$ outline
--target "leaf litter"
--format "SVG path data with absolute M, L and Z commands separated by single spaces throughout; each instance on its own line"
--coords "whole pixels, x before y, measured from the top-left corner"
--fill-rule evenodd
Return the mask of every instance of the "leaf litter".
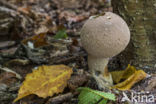
M 57 97 L 63 96 L 60 102 L 60 104 L 66 102 L 67 104 L 72 103 L 74 104 L 77 103 L 77 94 L 75 91 L 76 88 L 83 86 L 88 86 L 87 82 L 92 81 L 89 77 L 84 74 L 88 73 L 87 63 L 86 58 L 87 55 L 84 50 L 83 50 L 79 41 L 79 30 L 84 22 L 89 16 L 98 14 L 104 11 L 111 11 L 111 8 L 107 8 L 109 4 L 104 0 L 96 0 L 98 1 L 90 0 L 71 0 L 73 1 L 65 0 L 51 0 L 53 1 L 45 0 L 46 1 L 38 0 L 29 0 L 25 1 L 15 0 L 8 0 L 9 3 L 15 5 L 14 11 L 18 11 L 17 12 L 16 16 L 22 18 L 14 26 L 14 30 L 21 30 L 16 34 L 11 36 L 11 40 L 15 41 L 19 41 L 20 46 L 13 46 L 14 50 L 13 52 L 9 48 L 1 51 L 0 60 L 0 64 L 8 67 L 15 72 L 22 76 L 22 78 L 26 76 L 30 76 L 37 70 L 32 71 L 33 67 L 35 67 L 43 64 L 50 65 L 60 64 L 64 64 L 73 68 L 74 73 L 69 80 L 67 88 L 72 92 L 74 92 L 72 95 L 68 94 L 66 90 L 63 92 L 59 91 L 55 93 L 62 92 L 60 95 L 56 94 L 48 94 L 44 96 L 55 96 L 49 98 L 53 100 L 45 101 L 48 103 L 55 101 L 58 101 Z M 125 71 L 115 72 L 117 75 L 114 74 L 114 82 L 118 85 L 114 85 L 117 89 L 128 90 L 135 88 L 137 82 L 146 77 L 146 73 L 137 70 L 133 67 L 129 65 Z M 19 81 L 30 85 L 25 81 L 27 80 L 31 82 L 33 79 L 26 77 L 24 82 L 22 81 L 25 79 L 16 79 L 18 80 L 14 82 L 18 85 L 16 88 L 11 88 L 16 90 L 11 90 L 16 92 L 19 86 Z M 25 87 L 21 86 L 21 91 L 25 91 L 29 94 L 36 94 L 34 90 L 40 87 L 33 85 L 37 87 L 32 87 L 33 90 L 29 91 L 31 86 L 26 87 L 27 90 L 23 90 Z M 155 88 L 154 77 L 152 77 L 147 81 L 149 85 L 147 88 L 151 90 Z M 27 103 L 27 104 L 31 103 L 35 103 L 34 98 L 24 101 L 20 95 L 20 102 Z M 16 94 L 15 94 L 10 99 L 8 95 L 5 100 L 6 104 L 10 103 L 14 99 Z M 42 104 L 43 99 L 42 100 L 36 97 L 37 104 Z M 41 90 L 42 92 L 38 95 L 36 91 L 37 96 L 43 97 L 42 94 L 48 90 Z M 22 60 L 28 60 L 30 63 L 24 64 Z M 63 99 L 65 96 L 71 98 L 67 101 Z M 41 79 L 39 78 L 34 79 L 39 83 Z M 84 70 L 83 74 L 80 74 L 80 69 Z M 4 94 L 10 94 L 10 92 L 6 90 Z M 11 76 L 7 78 L 12 78 L 12 74 L 7 74 Z M 62 26 L 65 27 L 65 31 L 61 28 Z M 9 56 L 5 53 L 12 53 Z M 14 64 L 17 60 L 19 64 Z M 26 96 L 28 94 L 23 94 L 22 96 Z M 94 90 L 99 88 L 93 87 Z M 20 44 L 21 41 L 24 44 Z M 40 73 L 41 76 L 44 73 Z M 119 75 L 121 77 L 115 77 Z M 24 98 L 32 97 L 28 96 Z M 4 99 L 0 99 L 1 102 Z M 19 104 L 19 102 L 16 103 Z

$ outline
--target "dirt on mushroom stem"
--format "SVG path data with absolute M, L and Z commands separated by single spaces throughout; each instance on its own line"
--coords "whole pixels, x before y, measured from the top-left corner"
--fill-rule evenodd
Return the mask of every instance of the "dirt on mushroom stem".
M 109 61 L 109 58 L 100 58 L 94 57 L 90 55 L 88 55 L 88 64 L 90 71 L 91 69 L 91 74 L 92 74 L 96 81 L 99 86 L 99 88 L 103 88 L 103 86 L 108 87 L 113 85 L 113 82 L 111 74 L 108 72 L 107 65 Z

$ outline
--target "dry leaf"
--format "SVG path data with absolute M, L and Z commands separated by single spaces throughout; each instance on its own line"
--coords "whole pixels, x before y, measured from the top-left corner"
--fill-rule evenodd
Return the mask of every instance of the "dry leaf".
M 111 72 L 114 83 L 118 83 L 122 80 L 124 80 L 128 78 L 134 73 L 135 73 L 136 70 L 134 66 L 128 65 L 128 66 L 125 70 L 119 71 L 115 71 Z
M 128 65 L 128 66 L 125 71 L 118 71 L 112 72 L 113 81 L 118 83 L 117 85 L 116 85 L 112 87 L 120 90 L 128 90 L 136 83 L 145 78 L 146 78 L 147 74 L 142 70 L 136 70 L 135 67 Z M 126 80 L 120 83 L 117 82 L 121 81 L 122 80 Z
M 128 90 L 136 83 L 145 78 L 147 74 L 142 70 L 139 70 L 137 71 L 133 74 L 126 80 L 114 86 L 114 88 L 116 88 L 120 90 Z
M 151 75 L 151 77 L 149 81 L 148 80 L 148 84 L 145 89 L 147 91 L 154 91 L 156 88 L 156 74 L 152 74 L 154 75 Z
M 55 94 L 62 92 L 67 85 L 68 78 L 69 80 L 70 78 L 72 73 L 72 69 L 70 67 L 63 65 L 54 65 L 52 66 L 41 66 L 36 70 L 35 70 L 31 73 L 26 76 L 25 80 L 20 88 L 18 95 L 18 97 L 13 101 L 15 102 L 20 99 L 31 94 L 35 94 L 41 97 L 45 98 L 49 96 L 53 96 Z
M 47 33 L 49 31 L 48 27 L 44 25 L 40 25 L 40 27 L 34 30 L 35 35 L 36 34 L 40 34 Z
M 10 85 L 16 82 L 17 82 L 16 75 L 16 74 L 9 72 L 4 72 L 0 74 L 0 84 L 5 84 L 9 86 Z
M 72 11 L 66 11 L 68 10 L 61 12 L 59 16 L 59 18 L 60 20 L 64 18 L 68 21 L 73 22 L 78 22 L 82 21 L 90 16 L 86 13 L 85 14 L 81 14 L 77 15 L 76 13 Z
M 32 42 L 34 44 L 35 48 L 40 47 L 46 45 L 48 45 L 46 38 L 46 33 L 40 33 L 42 34 L 35 35 L 29 38 L 23 40 L 22 43 L 27 44 L 29 43 L 27 42 Z
M 120 71 L 115 71 L 111 72 L 112 78 L 114 83 L 119 83 L 122 78 L 124 71 L 124 70 Z
M 31 7 L 19 7 L 18 10 L 19 11 L 23 13 L 28 15 L 29 14 L 31 10 L 30 11 Z

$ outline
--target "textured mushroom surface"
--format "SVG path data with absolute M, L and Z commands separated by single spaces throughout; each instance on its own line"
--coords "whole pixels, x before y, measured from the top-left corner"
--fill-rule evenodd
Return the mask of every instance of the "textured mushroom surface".
M 130 39 L 130 32 L 128 27 L 126 23 L 122 18 L 115 14 L 110 12 L 106 12 L 103 16 L 98 16 L 87 20 L 83 27 L 82 26 L 81 33 L 81 39 L 83 47 L 85 48 L 89 55 L 91 55 L 97 57 L 101 57 L 105 58 L 112 57 L 118 54 L 125 49 L 125 48 L 128 44 Z

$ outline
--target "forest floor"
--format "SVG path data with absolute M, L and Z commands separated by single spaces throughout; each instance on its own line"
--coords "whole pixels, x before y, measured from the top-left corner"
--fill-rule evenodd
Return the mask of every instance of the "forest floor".
M 89 73 L 87 63 L 87 54 L 84 50 L 81 45 L 80 38 L 80 29 L 84 23 L 90 16 L 100 14 L 107 11 L 112 11 L 112 7 L 110 7 L 108 2 L 104 2 L 101 0 L 5 0 L 8 2 L 1 2 L 2 6 L 6 7 L 13 11 L 12 13 L 8 11 L 8 15 L 11 15 L 13 19 L 13 23 L 9 31 L 9 35 L 2 37 L 0 40 L 4 40 L 0 44 L 0 100 L 1 104 L 12 104 L 14 99 L 17 97 L 18 91 L 27 74 L 32 72 L 34 67 L 45 65 L 56 65 L 63 64 L 72 67 L 74 73 L 68 82 L 67 86 L 63 92 L 59 94 L 54 95 L 53 97 L 41 98 L 35 95 L 29 95 L 18 101 L 14 104 L 78 104 L 78 97 L 79 93 L 75 90 L 79 87 L 88 87 L 99 90 L 96 83 L 93 79 L 89 77 Z M 116 92 L 117 100 L 116 102 L 109 102 L 116 104 L 122 104 L 121 100 L 123 96 L 123 92 L 129 96 L 134 92 L 141 92 L 145 93 L 148 91 L 156 97 L 156 74 L 148 74 L 151 76 L 147 78 L 134 85 L 131 90 L 127 91 L 120 91 Z M 116 62 L 109 64 L 110 68 L 117 69 L 116 64 L 120 64 Z M 11 14 L 15 12 L 15 16 Z M 32 43 L 33 43 L 35 48 L 33 48 Z M 36 35 L 38 37 L 32 37 Z

